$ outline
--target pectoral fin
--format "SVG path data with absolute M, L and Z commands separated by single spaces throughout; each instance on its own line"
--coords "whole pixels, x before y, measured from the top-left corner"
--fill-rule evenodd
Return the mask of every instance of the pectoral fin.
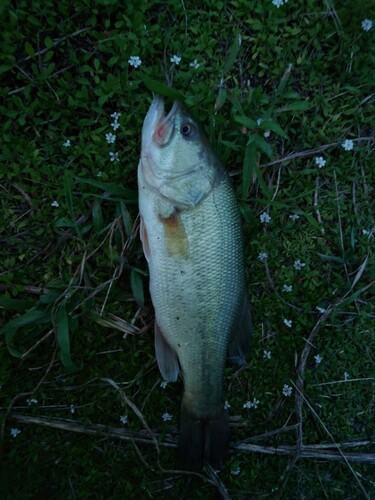
M 177 355 L 173 349 L 165 339 L 161 331 L 159 326 L 155 320 L 155 350 L 157 362 L 161 373 L 165 381 L 170 382 L 175 382 L 177 379 L 179 371 L 179 365 Z
M 245 354 L 250 348 L 252 335 L 252 323 L 250 307 L 247 294 L 245 293 L 238 318 L 232 328 L 232 333 L 229 345 L 229 352 L 228 357 L 230 361 L 241 365 L 246 363 Z
M 159 218 L 162 223 L 164 227 L 165 235 L 165 242 L 167 250 L 170 256 L 173 256 L 185 259 L 187 258 L 189 253 L 188 240 L 185 229 L 184 225 L 179 214 L 177 210 L 174 210 L 168 217 L 164 217 L 160 215 Z
M 147 232 L 146 229 L 142 216 L 140 218 L 140 237 L 142 244 L 144 254 L 147 261 L 149 261 L 150 257 L 150 250 Z

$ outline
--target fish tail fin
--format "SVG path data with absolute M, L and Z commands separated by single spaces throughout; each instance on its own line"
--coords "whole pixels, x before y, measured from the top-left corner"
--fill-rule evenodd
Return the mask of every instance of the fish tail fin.
M 203 417 L 197 416 L 188 409 L 186 405 L 182 401 L 181 412 L 179 450 L 182 462 L 187 469 L 194 470 L 200 469 L 203 465 L 208 463 L 215 468 L 222 468 L 224 464 L 228 451 L 229 445 L 229 428 L 228 413 L 223 404 L 222 410 L 217 414 L 213 416 Z

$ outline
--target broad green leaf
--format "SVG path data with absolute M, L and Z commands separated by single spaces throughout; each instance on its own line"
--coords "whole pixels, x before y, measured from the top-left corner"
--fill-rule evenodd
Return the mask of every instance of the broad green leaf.
M 151 90 L 154 94 L 162 96 L 168 97 L 179 100 L 184 102 L 184 96 L 178 91 L 169 86 L 164 83 L 157 81 L 151 79 L 145 75 L 141 74 L 140 77 L 143 82 L 149 90 Z
M 19 359 L 22 355 L 22 353 L 15 348 L 13 344 L 13 340 L 18 330 L 18 329 L 14 327 L 15 328 L 9 328 L 6 333 L 5 335 L 5 339 L 7 347 L 8 350 L 11 355 Z
M 29 42 L 26 42 L 25 45 L 25 51 L 27 55 L 34 59 L 35 57 L 35 52 L 32 46 Z
M 229 54 L 225 62 L 223 69 L 223 73 L 225 74 L 229 72 L 233 66 L 240 50 L 242 40 L 241 38 L 241 34 L 237 33 L 233 42 L 232 43 Z
M 48 36 L 46 36 L 44 40 L 44 41 L 46 48 L 51 49 L 49 48 L 53 47 L 53 43 L 52 39 Z
M 252 119 L 245 116 L 234 116 L 234 120 L 247 128 L 251 130 L 254 130 L 256 127 L 257 129 L 257 124 L 255 120 Z
M 258 147 L 260 149 L 268 156 L 271 161 L 273 158 L 273 152 L 272 148 L 268 142 L 262 137 L 254 133 L 253 137 L 254 141 Z
M 136 191 L 125 188 L 113 183 L 107 183 L 95 180 L 77 177 L 78 182 L 80 182 L 94 186 L 99 188 L 111 194 L 124 198 L 129 203 L 137 202 L 137 195 Z
M 255 161 L 254 167 L 254 171 L 255 173 L 260 186 L 267 200 L 272 198 L 272 193 L 270 189 L 268 187 L 265 181 L 264 181 L 262 172 L 256 162 Z
M 220 87 L 219 90 L 214 106 L 214 111 L 215 113 L 220 110 L 225 103 L 226 101 L 227 95 L 227 91 L 225 87 Z
M 312 105 L 307 101 L 298 101 L 296 102 L 292 102 L 280 108 L 275 109 L 275 113 L 280 113 L 288 111 L 305 111 L 311 107 Z
M 281 127 L 275 122 L 271 120 L 263 120 L 261 124 L 261 128 L 265 130 L 270 130 L 274 132 L 278 135 L 284 138 L 285 138 L 289 137 L 287 135 Z
M 133 224 L 131 216 L 124 202 L 120 200 L 120 210 L 123 223 L 125 230 L 125 232 L 128 237 L 130 236 L 132 232 Z
M 32 307 L 33 303 L 32 301 L 24 299 L 13 299 L 5 296 L 1 296 L 0 299 L 0 308 L 2 308 L 6 310 L 13 311 L 21 312 Z
M 143 283 L 141 278 L 138 272 L 134 269 L 132 269 L 131 272 L 131 285 L 133 296 L 137 303 L 140 307 L 144 307 L 144 296 Z
M 0 329 L 0 334 L 6 333 L 9 330 L 14 328 L 17 329 L 26 326 L 43 322 L 47 322 L 50 318 L 48 313 L 44 311 L 41 311 L 35 308 L 32 308 L 24 314 L 20 316 L 9 321 L 5 326 Z

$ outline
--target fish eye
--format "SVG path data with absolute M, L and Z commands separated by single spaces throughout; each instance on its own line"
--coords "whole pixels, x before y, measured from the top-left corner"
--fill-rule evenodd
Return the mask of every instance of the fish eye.
M 192 138 L 190 137 L 194 134 L 195 130 L 194 126 L 190 123 L 186 122 L 181 125 L 181 129 L 180 130 L 182 135 L 186 138 Z

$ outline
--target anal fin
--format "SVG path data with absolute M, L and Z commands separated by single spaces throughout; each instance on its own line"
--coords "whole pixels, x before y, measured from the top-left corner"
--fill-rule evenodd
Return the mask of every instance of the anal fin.
M 155 319 L 155 350 L 157 362 L 161 373 L 165 381 L 170 382 L 175 382 L 177 379 L 179 371 L 179 364 L 177 355 L 173 348 L 169 344 L 165 339 L 161 330 Z

